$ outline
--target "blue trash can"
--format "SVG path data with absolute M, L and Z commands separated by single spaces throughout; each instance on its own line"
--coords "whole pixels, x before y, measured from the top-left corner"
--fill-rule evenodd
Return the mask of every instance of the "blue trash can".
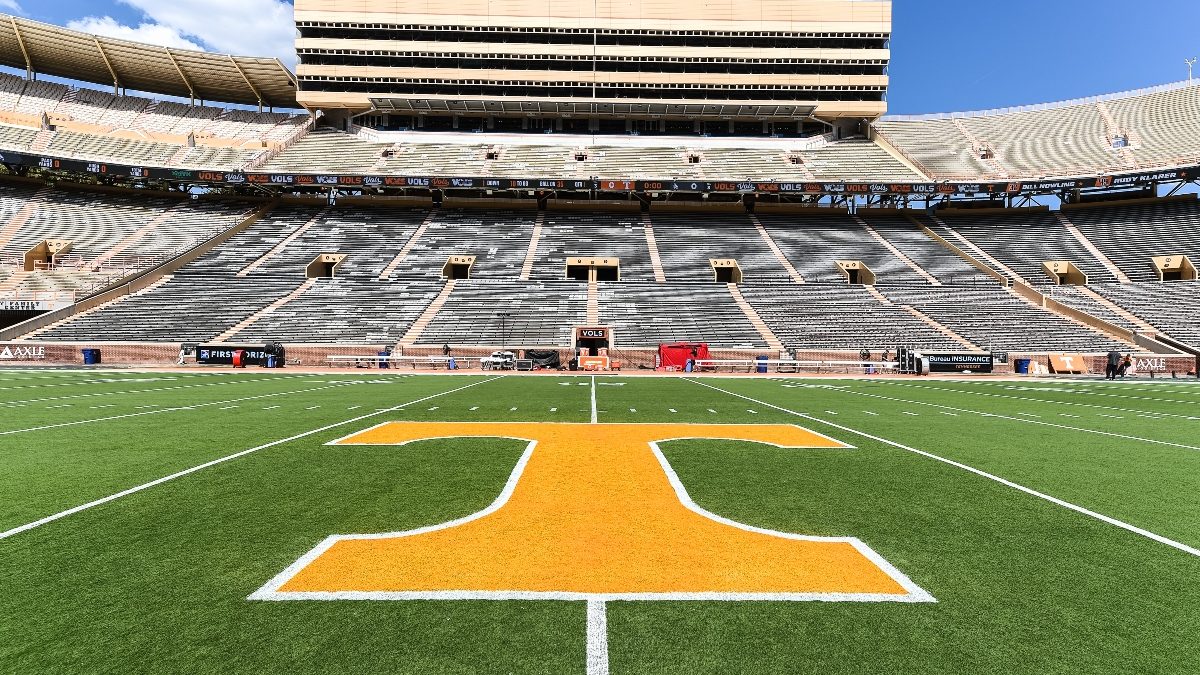
M 390 365 L 389 361 L 385 358 L 381 358 L 378 362 L 379 369 L 389 369 Z M 386 357 L 390 356 L 390 353 L 386 351 L 377 352 L 377 356 L 382 357 Z
M 454 358 L 450 356 L 448 363 L 448 370 L 456 370 L 457 368 L 456 362 Z
M 757 365 L 757 373 L 762 374 L 768 373 L 768 363 L 767 365 L 768 357 L 765 355 L 760 355 L 756 357 Z
M 83 361 L 84 365 L 97 365 L 101 363 L 101 354 L 99 349 L 82 349 Z
M 266 368 L 271 369 L 276 368 L 276 358 L 273 354 L 266 357 Z
M 1016 359 L 1014 362 L 1014 369 L 1017 374 L 1029 374 L 1030 371 L 1031 359 Z

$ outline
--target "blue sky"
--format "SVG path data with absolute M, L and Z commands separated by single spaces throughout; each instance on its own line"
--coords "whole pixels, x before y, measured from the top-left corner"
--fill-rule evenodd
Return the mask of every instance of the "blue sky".
M 895 0 L 889 111 L 896 114 L 973 110 L 1054 101 L 1133 89 L 1186 79 L 1185 58 L 1200 55 L 1200 3 L 1195 0 L 1147 0 L 1138 4 L 1124 0 L 1005 0 L 1000 3 L 974 0 Z M 14 4 L 29 18 L 127 38 L 251 55 L 274 55 L 294 64 L 290 3 L 284 0 L 0 0 L 0 11 L 12 11 Z

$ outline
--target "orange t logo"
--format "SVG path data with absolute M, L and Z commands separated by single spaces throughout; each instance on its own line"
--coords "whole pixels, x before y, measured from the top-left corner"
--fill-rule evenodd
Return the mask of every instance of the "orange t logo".
M 685 438 L 742 440 L 788 447 L 847 448 L 833 440 L 791 425 L 721 425 L 390 422 L 354 435 L 337 444 L 399 445 L 424 439 L 455 437 L 503 437 L 530 441 L 499 498 L 486 510 L 452 522 L 398 533 L 332 535 L 250 597 L 261 600 L 319 599 L 824 600 L 922 602 L 934 599 L 862 542 L 850 537 L 818 537 L 776 532 L 737 523 L 702 509 L 693 502 L 658 447 L 656 442 Z

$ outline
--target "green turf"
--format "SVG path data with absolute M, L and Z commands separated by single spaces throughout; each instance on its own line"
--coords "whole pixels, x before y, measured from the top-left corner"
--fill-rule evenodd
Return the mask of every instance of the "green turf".
M 0 539 L 0 672 L 246 672 L 279 673 L 584 672 L 586 616 L 581 602 L 252 602 L 247 596 L 329 534 L 399 530 L 444 522 L 476 511 L 495 499 L 521 453 L 522 442 L 490 439 L 427 441 L 398 448 L 323 444 L 386 420 L 589 422 L 591 415 L 591 377 L 408 376 L 376 371 L 330 376 L 215 372 L 183 375 L 0 370 L 0 532 L 220 457 L 332 426 Z M 680 441 L 662 444 L 664 452 L 697 504 L 747 524 L 791 532 L 859 537 L 936 598 L 937 604 L 612 602 L 607 606 L 611 672 L 866 672 L 1193 673 L 1200 668 L 1200 557 L 893 445 L 886 440 L 954 460 L 1191 546 L 1200 546 L 1200 419 L 1200 386 L 1178 382 L 1060 382 L 812 380 L 598 377 L 595 390 L 599 422 L 796 423 L 854 445 L 854 451 L 793 450 L 736 442 Z

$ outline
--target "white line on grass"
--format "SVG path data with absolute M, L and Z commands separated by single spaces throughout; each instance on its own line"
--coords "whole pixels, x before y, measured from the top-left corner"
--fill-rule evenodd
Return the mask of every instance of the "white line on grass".
M 598 424 L 598 415 L 596 397 L 596 381 L 595 376 L 591 376 L 591 393 L 590 397 L 591 415 L 590 420 L 592 424 Z
M 252 453 L 294 441 L 342 426 L 361 421 L 388 412 L 398 410 L 401 405 L 392 407 L 331 424 L 225 456 L 128 489 L 54 514 L 0 533 L 0 540 L 2 540 L 77 513 L 153 487 L 161 484 Z M 499 379 L 495 377 L 486 380 L 482 380 L 454 389 L 431 395 L 402 405 L 411 405 L 454 393 Z
M 894 386 L 958 394 L 963 393 L 986 397 L 997 398 L 1056 405 L 1071 406 L 1129 413 L 1142 413 L 1147 411 L 1079 402 L 1042 399 L 978 391 L 967 389 L 951 389 L 922 385 L 892 382 L 885 382 Z M 1153 415 L 1167 416 L 1186 419 L 1190 419 L 1187 415 L 1157 412 Z M 1191 402 L 1173 401 L 1162 399 L 1143 399 L 1173 403 L 1180 403 L 1186 405 L 1195 405 Z M 1028 413 L 1017 413 L 1015 414 L 1033 417 L 1039 417 Z M 1103 395 L 1089 392 L 1088 395 Z
M 14 430 L 0 431 L 0 436 L 68 427 L 99 422 L 109 421 L 172 412 L 190 410 L 213 406 L 273 397 L 314 392 L 335 388 L 349 386 L 349 382 L 308 389 L 279 392 L 240 398 L 168 408 L 163 408 L 113 416 L 74 421 Z M 273 406 L 265 409 L 273 409 L 281 406 Z M 65 405 L 56 407 L 69 407 L 70 403 Z
M 993 418 L 1086 433 L 1189 450 L 1200 451 L 1200 446 L 1196 446 L 1093 429 L 1073 426 L 995 413 L 991 413 L 922 401 L 911 400 L 852 390 L 843 390 L 846 394 L 914 405 L 926 406 L 948 411 L 955 411 L 959 413 L 973 414 Z
M 606 604 L 604 600 L 590 599 L 587 603 L 587 664 L 586 669 L 587 675 L 605 675 L 609 674 Z
M 829 426 L 955 467 L 1071 510 L 1153 540 L 1194 556 L 1200 557 L 1200 550 L 1188 545 L 1105 515 L 1024 486 L 1001 477 L 953 460 L 838 424 L 768 403 L 726 390 L 692 379 L 690 382 L 748 401 L 754 402 L 776 410 Z

